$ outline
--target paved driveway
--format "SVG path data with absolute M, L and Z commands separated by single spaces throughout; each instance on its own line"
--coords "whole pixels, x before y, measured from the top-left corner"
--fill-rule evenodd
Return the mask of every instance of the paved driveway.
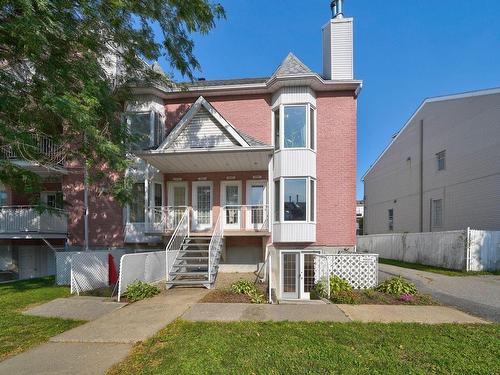
M 414 282 L 422 293 L 430 294 L 436 299 L 444 304 L 456 307 L 461 310 L 492 321 L 500 322 L 500 276 L 447 276 L 439 274 L 404 268 L 390 265 L 379 264 L 379 280 L 382 281 L 395 275 L 400 275 Z

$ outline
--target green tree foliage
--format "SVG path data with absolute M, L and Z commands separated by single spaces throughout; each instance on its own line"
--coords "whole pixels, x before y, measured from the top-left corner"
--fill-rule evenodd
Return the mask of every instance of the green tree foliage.
M 120 117 L 125 100 L 129 97 L 130 87 L 139 80 L 153 82 L 168 86 L 173 84 L 171 77 L 157 72 L 143 62 L 156 60 L 163 56 L 177 70 L 190 79 L 200 66 L 193 53 L 192 33 L 207 33 L 214 27 L 217 20 L 225 17 L 223 7 L 208 0 L 15 0 L 0 2 L 0 143 L 3 147 L 0 156 L 0 181 L 26 192 L 40 191 L 40 180 L 37 175 L 14 165 L 4 157 L 5 146 L 22 158 L 48 166 L 52 166 L 58 157 L 76 161 L 80 167 L 86 162 L 91 171 L 101 170 L 105 165 L 105 173 L 90 173 L 98 187 L 110 192 L 122 202 L 127 201 L 130 182 L 122 176 L 129 163 L 124 156 L 132 139 Z M 105 70 L 104 57 L 117 53 L 122 61 L 122 79 L 118 82 L 109 79 Z M 49 158 L 42 153 L 33 134 L 47 134 L 52 136 L 54 143 L 65 145 Z

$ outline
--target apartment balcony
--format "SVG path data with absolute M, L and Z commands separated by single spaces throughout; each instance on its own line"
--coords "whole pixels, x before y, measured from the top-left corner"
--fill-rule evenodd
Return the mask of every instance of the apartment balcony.
M 57 143 L 49 136 L 46 135 L 32 134 L 32 144 L 27 144 L 19 143 L 11 145 L 4 145 L 0 146 L 0 157 L 10 160 L 13 164 L 26 169 L 43 176 L 58 174 L 66 174 L 66 169 L 64 168 L 65 160 L 65 151 L 63 147 Z
M 0 238 L 9 239 L 28 239 L 51 238 L 66 238 L 67 234 L 67 215 L 63 210 L 55 209 L 46 210 L 41 212 L 39 208 L 34 206 L 0 206 Z
M 266 237 L 270 236 L 269 213 L 268 205 L 233 205 L 220 207 L 215 206 L 210 210 L 202 210 L 195 207 L 189 207 L 189 216 L 190 236 L 194 237 L 199 236 L 210 236 L 218 220 L 222 221 L 225 237 L 246 236 L 253 236 Z M 160 237 L 169 237 L 173 234 L 187 207 L 185 206 L 159 206 L 146 209 L 146 215 L 143 222 L 127 223 L 125 227 L 125 242 L 149 242 L 149 243 L 160 242 Z

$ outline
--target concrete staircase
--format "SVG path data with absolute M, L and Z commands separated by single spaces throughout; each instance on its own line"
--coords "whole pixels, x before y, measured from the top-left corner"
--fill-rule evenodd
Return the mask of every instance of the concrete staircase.
M 209 280 L 209 248 L 211 237 L 200 237 L 192 236 L 184 239 L 169 276 L 169 281 L 167 281 L 167 286 L 186 285 L 211 287 L 215 281 L 217 274 L 220 255 L 220 249 L 216 249 L 215 257 L 212 260 L 212 276 Z

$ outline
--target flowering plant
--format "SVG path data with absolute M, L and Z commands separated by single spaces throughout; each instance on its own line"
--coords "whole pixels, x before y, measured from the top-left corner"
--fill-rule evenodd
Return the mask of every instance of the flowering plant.
M 401 294 L 399 298 L 401 300 L 399 301 L 409 302 L 411 301 L 413 297 L 412 295 L 407 293 L 402 293 L 404 294 Z

